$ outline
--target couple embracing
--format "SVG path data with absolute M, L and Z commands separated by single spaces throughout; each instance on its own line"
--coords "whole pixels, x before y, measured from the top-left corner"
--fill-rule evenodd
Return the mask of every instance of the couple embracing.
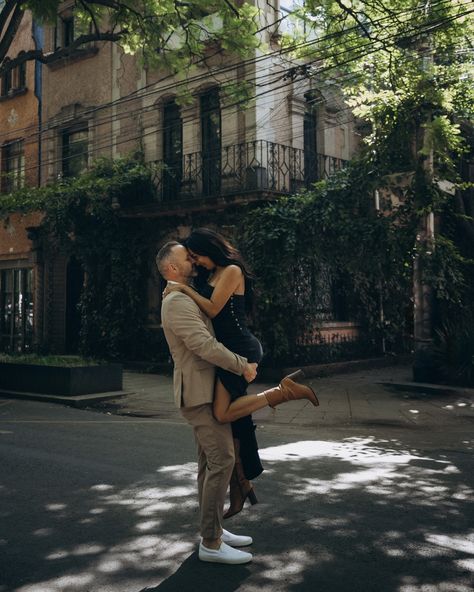
M 247 395 L 247 385 L 256 378 L 257 366 L 263 355 L 261 344 L 246 326 L 246 312 L 252 304 L 252 277 L 238 250 L 219 234 L 209 229 L 196 229 L 183 243 L 174 241 L 166 243 L 156 255 L 157 268 L 167 282 L 162 305 L 162 324 L 174 363 L 174 390 L 175 402 L 185 419 L 193 428 L 198 451 L 198 490 L 200 514 L 201 542 L 199 546 L 199 560 L 218 563 L 237 564 L 250 562 L 253 555 L 237 548 L 252 544 L 252 537 L 235 535 L 222 528 L 222 520 L 240 512 L 247 498 L 253 504 L 258 501 L 250 481 L 263 471 L 259 456 L 252 413 L 266 406 L 273 407 L 288 400 L 307 399 L 316 406 L 318 401 L 312 389 L 293 380 L 294 376 L 285 377 L 277 387 L 252 395 Z M 230 506 L 224 514 L 225 496 L 230 483 Z

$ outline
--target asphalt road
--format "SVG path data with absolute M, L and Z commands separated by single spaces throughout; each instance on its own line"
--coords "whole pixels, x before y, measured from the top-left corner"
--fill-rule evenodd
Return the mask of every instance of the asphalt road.
M 196 556 L 197 542 L 194 447 L 191 430 L 181 422 L 118 416 L 36 402 L 0 400 L 0 592 L 152 592 L 184 591 L 255 592 L 472 592 L 474 588 L 474 470 L 472 420 L 443 427 L 332 426 L 260 425 L 258 437 L 266 471 L 255 483 L 260 502 L 229 521 L 229 530 L 254 536 L 254 562 L 245 566 L 225 566 L 200 563 Z

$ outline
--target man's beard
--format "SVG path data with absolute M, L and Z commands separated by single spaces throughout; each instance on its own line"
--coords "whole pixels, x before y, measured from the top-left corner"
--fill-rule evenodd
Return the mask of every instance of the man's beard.
M 197 276 L 197 271 L 195 266 L 193 265 L 189 273 L 190 274 L 183 274 L 183 279 L 186 281 L 183 283 L 190 284 L 191 284 L 193 279 Z

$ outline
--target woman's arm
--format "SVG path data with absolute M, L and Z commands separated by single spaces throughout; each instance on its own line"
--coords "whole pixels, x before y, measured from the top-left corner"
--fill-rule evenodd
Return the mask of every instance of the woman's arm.
M 180 285 L 178 289 L 192 298 L 203 312 L 212 319 L 220 312 L 232 295 L 240 285 L 243 275 L 241 269 L 236 265 L 231 265 L 224 268 L 219 277 L 210 299 L 203 297 L 191 287 L 186 285 Z M 174 291 L 172 285 L 168 291 Z

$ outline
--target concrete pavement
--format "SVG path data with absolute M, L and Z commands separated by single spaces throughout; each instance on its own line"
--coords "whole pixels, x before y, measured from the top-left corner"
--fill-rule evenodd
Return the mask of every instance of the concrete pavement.
M 472 592 L 474 588 L 474 474 L 473 402 L 472 391 L 410 385 L 410 368 L 394 367 L 310 380 L 320 396 L 321 406 L 315 409 L 305 402 L 293 402 L 255 414 L 261 456 L 266 470 L 255 484 L 259 502 L 230 520 L 229 529 L 253 536 L 254 561 L 248 565 L 231 567 L 200 563 L 197 558 L 197 511 L 195 450 L 191 431 L 174 407 L 169 376 L 125 373 L 125 388 L 135 393 L 85 410 L 44 402 L 13 399 L 0 401 L 0 592 L 263 592 Z
M 474 389 L 467 389 L 435 385 L 423 385 L 411 382 L 411 367 L 399 365 L 307 380 L 318 394 L 320 405 L 316 410 L 307 401 L 297 401 L 281 405 L 275 411 L 268 407 L 254 413 L 256 424 L 285 425 L 307 427 L 374 425 L 413 428 L 425 426 L 445 426 L 474 421 Z M 105 401 L 97 401 L 86 407 L 92 410 L 128 416 L 154 418 L 162 420 L 183 421 L 179 412 L 174 406 L 171 376 L 125 372 L 123 389 L 129 394 Z M 263 383 L 255 383 L 249 389 L 250 393 L 258 392 L 274 385 Z

